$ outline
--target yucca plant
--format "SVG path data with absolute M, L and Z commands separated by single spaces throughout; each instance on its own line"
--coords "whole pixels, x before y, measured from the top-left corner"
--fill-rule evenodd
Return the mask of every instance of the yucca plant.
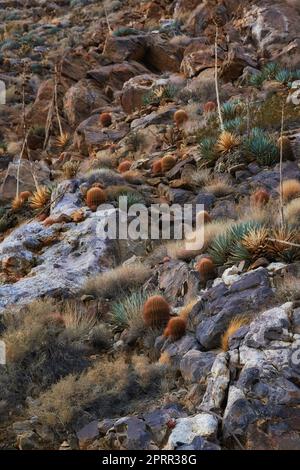
M 199 147 L 201 155 L 201 156 L 205 161 L 209 162 L 213 162 L 215 161 L 217 157 L 215 149 L 216 142 L 216 138 L 204 138 L 201 142 Z
M 282 260 L 286 262 L 290 262 L 294 261 L 300 257 L 300 248 L 288 244 L 291 243 L 297 243 L 299 240 L 297 229 L 292 226 L 286 225 L 282 227 L 275 227 L 272 231 L 268 243 L 267 248 L 269 256 L 275 259 Z
M 221 108 L 222 113 L 224 121 L 225 120 L 231 120 L 235 118 L 238 114 L 240 114 L 242 107 L 242 102 L 239 100 L 235 100 L 231 101 L 228 101 L 223 104 Z
M 214 261 L 216 265 L 232 264 L 243 259 L 249 259 L 249 252 L 241 243 L 245 236 L 252 230 L 260 227 L 260 223 L 256 221 L 249 221 L 235 224 L 225 231 L 226 232 L 219 235 L 214 239 L 209 248 L 208 253 Z
M 44 208 L 49 204 L 51 197 L 51 189 L 45 186 L 41 186 L 35 191 L 29 200 L 30 206 L 32 209 L 36 210 L 40 210 Z
M 220 135 L 215 147 L 217 152 L 223 154 L 223 155 L 231 151 L 236 148 L 239 144 L 240 142 L 238 137 L 234 134 L 230 132 L 225 131 L 220 134 Z
M 263 67 L 263 74 L 269 79 L 271 79 L 275 77 L 279 70 L 279 65 L 275 63 L 269 63 Z
M 113 304 L 111 310 L 111 316 L 113 323 L 117 326 L 121 328 L 126 328 L 134 323 L 138 322 L 142 323 L 142 309 L 144 304 L 149 296 L 150 295 L 142 292 L 134 292 L 123 299 Z
M 255 87 L 260 88 L 265 80 L 266 79 L 265 75 L 261 72 L 258 73 L 254 74 L 252 74 L 249 78 L 249 85 L 251 85 Z
M 283 69 L 279 71 L 278 72 L 275 76 L 275 80 L 283 84 L 287 84 L 293 77 L 290 71 L 286 69 Z
M 244 120 L 240 117 L 238 116 L 233 119 L 227 120 L 224 121 L 224 127 L 225 131 L 232 133 L 232 132 L 236 132 L 240 133 L 245 125 L 245 124 Z
M 255 159 L 260 165 L 265 166 L 269 166 L 273 165 L 277 162 L 279 158 L 279 154 L 277 146 L 275 141 L 267 134 L 263 130 L 258 128 L 254 128 L 251 132 L 250 136 L 244 141 L 243 146 L 243 150 L 247 157 L 251 159 Z
M 65 150 L 71 142 L 71 135 L 67 132 L 63 132 L 60 136 L 56 138 L 55 145 L 55 147 L 61 151 Z

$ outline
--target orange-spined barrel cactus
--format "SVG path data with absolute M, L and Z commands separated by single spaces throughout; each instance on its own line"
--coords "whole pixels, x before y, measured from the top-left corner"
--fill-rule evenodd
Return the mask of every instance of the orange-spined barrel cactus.
M 101 114 L 99 119 L 102 126 L 105 127 L 109 127 L 112 123 L 112 119 L 110 114 L 105 112 Z
M 128 160 L 125 160 L 121 162 L 118 167 L 118 171 L 121 173 L 123 173 L 129 171 L 131 167 L 132 163 L 132 162 Z
M 200 275 L 202 281 L 206 282 L 211 279 L 215 278 L 215 266 L 211 258 L 202 258 L 201 260 L 196 263 L 195 268 L 198 272 Z
M 170 307 L 167 301 L 160 295 L 156 295 L 149 298 L 145 303 L 143 309 L 143 315 L 144 321 L 146 325 L 153 328 L 165 326 L 168 322 L 170 317 Z
M 158 174 L 162 173 L 162 161 L 161 159 L 156 161 L 152 164 L 152 172 L 154 175 L 158 175 Z
M 92 211 L 96 211 L 97 207 L 102 204 L 106 201 L 106 194 L 104 190 L 98 187 L 93 187 L 87 191 L 86 198 L 86 202 L 88 206 Z
M 251 198 L 254 205 L 257 206 L 261 207 L 266 205 L 269 201 L 270 197 L 269 193 L 264 189 L 258 189 L 258 190 L 254 192 Z
M 181 109 L 179 110 L 177 110 L 174 114 L 174 121 L 177 127 L 179 127 L 183 125 L 188 119 L 188 115 L 186 111 Z
M 170 155 L 167 155 L 163 157 L 161 163 L 162 167 L 162 171 L 163 173 L 167 172 L 172 169 L 175 166 L 176 162 L 176 158 L 174 156 Z
M 186 330 L 186 322 L 183 318 L 177 317 L 170 319 L 164 332 L 164 336 L 169 337 L 174 341 L 175 341 L 181 338 L 185 334 Z
M 211 101 L 209 101 L 205 103 L 203 109 L 204 113 L 208 113 L 212 112 L 216 110 L 216 106 L 215 102 Z

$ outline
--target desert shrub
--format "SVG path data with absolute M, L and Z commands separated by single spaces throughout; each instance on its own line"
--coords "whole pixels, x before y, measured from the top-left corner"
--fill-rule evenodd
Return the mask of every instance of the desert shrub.
M 36 397 L 42 391 L 70 373 L 82 371 L 89 363 L 88 354 L 89 350 L 87 346 L 82 343 L 82 330 L 70 332 L 64 323 L 62 315 L 58 314 L 56 305 L 49 301 L 38 301 L 31 304 L 18 314 L 6 312 L 3 323 L 5 329 L 0 338 L 6 343 L 7 359 L 7 365 L 1 369 L 0 382 L 0 396 L 8 402 L 8 409 L 21 402 L 28 396 Z
M 144 304 L 148 298 L 150 294 L 144 293 L 140 291 L 136 291 L 131 294 L 123 299 L 114 303 L 111 308 L 111 316 L 114 323 L 119 327 L 124 329 L 124 328 L 128 327 L 136 329 L 143 329 L 143 322 L 142 309 Z
M 276 292 L 276 299 L 280 302 L 291 302 L 300 300 L 300 281 L 299 277 L 289 274 L 282 279 L 277 287 Z
M 85 183 L 89 186 L 91 186 L 95 183 L 100 183 L 104 187 L 124 184 L 124 181 L 121 175 L 120 175 L 115 171 L 111 169 L 107 168 L 101 168 L 99 169 L 92 169 L 85 174 L 81 181 Z
M 129 289 L 133 290 L 142 285 L 150 276 L 151 272 L 149 268 L 141 264 L 134 264 L 136 265 L 121 266 L 90 278 L 88 280 L 83 288 L 83 293 L 102 298 L 114 298 L 118 296 L 122 293 L 126 293 Z
M 219 177 L 215 177 L 210 180 L 208 184 L 204 186 L 204 190 L 215 195 L 217 197 L 222 197 L 227 195 L 231 193 L 232 191 L 233 190 L 228 178 L 224 177 L 223 178 Z
M 229 341 L 230 339 L 241 327 L 246 325 L 250 322 L 250 318 L 248 318 L 244 316 L 237 316 L 231 320 L 228 326 L 226 331 L 224 333 L 221 338 L 221 345 L 222 349 L 224 352 L 228 351 L 229 347 Z

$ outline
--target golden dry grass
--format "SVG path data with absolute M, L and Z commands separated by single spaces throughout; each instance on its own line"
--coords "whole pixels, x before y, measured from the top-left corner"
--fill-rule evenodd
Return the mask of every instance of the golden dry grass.
M 229 325 L 227 329 L 224 333 L 221 338 L 221 346 L 223 351 L 228 351 L 229 347 L 229 340 L 231 336 L 235 333 L 243 326 L 248 324 L 250 320 L 247 317 L 243 316 L 237 316 L 231 320 Z
M 289 202 L 286 206 L 284 210 L 285 218 L 287 222 L 291 225 L 295 224 L 299 226 L 300 220 L 300 198 L 296 198 Z
M 287 202 L 300 196 L 300 181 L 299 181 L 295 179 L 290 179 L 285 181 L 284 181 L 282 185 L 282 190 L 283 198 L 284 202 Z M 278 192 L 280 192 L 280 190 L 278 187 Z
M 216 145 L 216 151 L 222 154 L 225 154 L 236 148 L 239 144 L 240 142 L 238 137 L 234 134 L 230 132 L 225 131 L 220 134 L 220 135 Z
M 199 299 L 195 298 L 191 300 L 185 305 L 180 309 L 179 316 L 182 318 L 187 321 L 189 318 L 189 316 L 193 308 L 196 304 L 199 301 L 197 300 Z
M 128 290 L 137 288 L 143 284 L 150 276 L 151 272 L 150 268 L 138 263 L 137 264 L 126 266 L 123 265 L 90 278 L 88 280 L 83 288 L 83 292 L 86 294 L 104 298 L 113 298 L 119 296 L 121 292 L 127 292 Z
M 213 194 L 214 196 L 219 197 L 225 196 L 231 193 L 233 189 L 229 182 L 229 181 L 226 177 L 220 178 L 222 177 L 215 177 L 210 180 L 208 184 L 204 186 L 204 191 L 206 191 Z

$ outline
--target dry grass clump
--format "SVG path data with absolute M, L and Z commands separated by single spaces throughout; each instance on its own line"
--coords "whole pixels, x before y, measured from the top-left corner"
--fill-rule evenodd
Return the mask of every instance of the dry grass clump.
M 300 181 L 299 181 L 295 179 L 291 179 L 284 181 L 282 185 L 282 194 L 284 202 L 287 202 L 300 196 Z M 280 189 L 278 189 L 279 193 Z
M 296 276 L 289 274 L 284 277 L 281 282 L 278 286 L 276 292 L 276 297 L 278 301 L 283 302 L 287 302 L 300 301 L 300 278 Z
M 198 170 L 194 170 L 196 171 L 191 174 L 191 183 L 198 187 L 202 187 L 208 184 L 211 180 L 211 170 L 209 169 L 200 169 Z
M 74 422 L 79 415 L 86 409 L 101 403 L 103 412 L 110 403 L 113 397 L 116 401 L 128 381 L 128 367 L 123 357 L 115 362 L 110 361 L 106 358 L 102 358 L 96 365 L 80 375 L 71 374 L 61 380 L 55 384 L 48 390 L 41 395 L 38 400 L 31 404 L 29 408 L 29 413 L 38 417 L 40 422 L 54 428 L 57 426 L 64 429 Z
M 82 318 L 82 323 L 72 326 L 58 309 L 58 305 L 50 301 L 36 301 L 29 305 L 20 312 L 5 312 L 3 321 L 4 331 L 0 339 L 4 341 L 6 346 L 8 366 L 5 374 L 0 375 L 0 394 L 3 400 L 7 400 L 7 411 L 16 405 L 22 403 L 28 395 L 35 397 L 42 391 L 63 377 L 71 373 L 78 373 L 85 369 L 89 363 L 88 355 L 89 347 L 83 340 L 85 334 L 89 333 L 91 325 L 87 325 L 86 319 Z
M 142 285 L 150 276 L 151 273 L 150 268 L 140 264 L 134 264 L 136 265 L 124 266 L 120 266 L 114 269 L 105 272 L 90 278 L 88 280 L 83 288 L 83 292 L 86 294 L 95 296 L 97 298 L 116 298 L 123 292 L 135 289 Z
M 224 131 L 220 135 L 216 145 L 216 151 L 222 154 L 226 154 L 234 149 L 238 146 L 240 142 L 238 137 L 230 132 Z
M 300 198 L 296 198 L 289 202 L 284 209 L 284 213 L 286 221 L 291 225 L 299 225 L 300 223 Z
M 185 305 L 180 309 L 179 316 L 185 320 L 186 321 L 187 321 L 193 308 L 196 304 L 199 301 L 197 300 L 199 299 L 195 298 L 191 300 Z
M 221 342 L 221 346 L 223 351 L 228 351 L 229 347 L 229 343 L 230 337 L 231 337 L 243 326 L 248 324 L 249 322 L 249 318 L 242 316 L 237 316 L 231 320 L 227 329 L 223 335 L 222 334 Z
M 100 154 L 96 154 L 96 155 L 91 162 L 90 167 L 90 169 L 95 169 L 93 170 L 100 169 L 113 169 L 116 165 L 116 161 L 110 154 L 106 153 L 102 153 Z
M 77 423 L 81 417 L 88 413 L 91 418 L 98 419 L 123 415 L 136 412 L 144 405 L 145 393 L 148 399 L 157 400 L 174 387 L 175 375 L 171 368 L 161 364 L 151 364 L 144 356 L 132 356 L 131 365 L 127 364 L 124 355 L 122 355 L 113 360 L 101 357 L 94 366 L 79 375 L 71 374 L 55 384 L 29 405 L 29 416 L 37 416 L 39 422 L 49 426 L 57 432 L 73 429 L 77 427 Z
M 217 197 L 222 197 L 227 195 L 231 193 L 232 191 L 232 187 L 229 182 L 229 180 L 225 177 L 216 177 L 212 179 L 211 179 L 208 184 L 204 187 L 204 190 L 212 194 Z
M 42 186 L 34 192 L 30 199 L 29 198 L 30 207 L 35 210 L 39 210 L 44 208 L 49 204 L 51 197 L 51 192 L 49 188 L 45 186 Z

